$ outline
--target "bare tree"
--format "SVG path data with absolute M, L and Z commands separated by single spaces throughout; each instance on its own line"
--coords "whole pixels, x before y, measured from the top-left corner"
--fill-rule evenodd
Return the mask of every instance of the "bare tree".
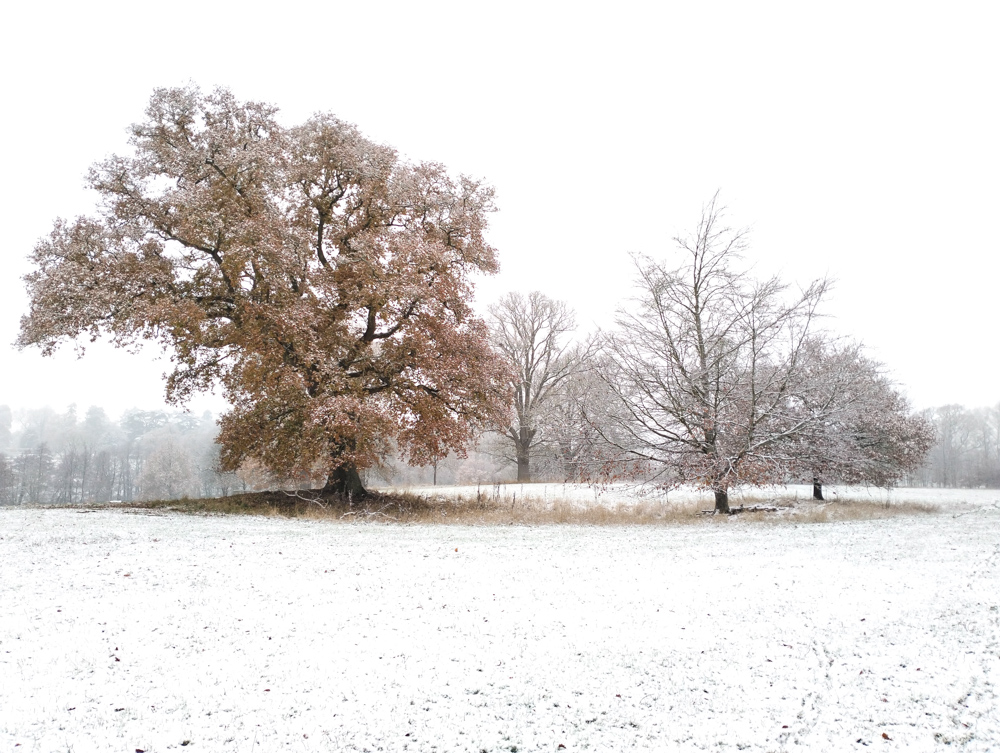
M 531 453 L 546 441 L 546 420 L 561 401 L 561 393 L 571 376 L 580 369 L 588 349 L 571 343 L 570 335 L 576 326 L 574 314 L 564 302 L 553 300 L 536 291 L 524 296 L 515 292 L 509 293 L 489 308 L 492 347 L 504 356 L 510 367 L 514 399 L 510 422 L 504 434 L 512 447 L 517 465 L 517 481 L 531 481 Z
M 790 395 L 807 362 L 807 347 L 816 324 L 817 308 L 829 285 L 821 279 L 795 292 L 777 278 L 758 280 L 736 267 L 746 246 L 746 233 L 726 226 L 715 198 L 705 207 L 694 236 L 675 239 L 685 260 L 678 268 L 638 257 L 636 309 L 619 313 L 617 331 L 604 337 L 599 374 L 615 398 L 616 408 L 612 415 L 616 436 L 608 438 L 624 452 L 645 463 L 653 477 L 663 484 L 694 483 L 714 491 L 716 512 L 729 512 L 728 491 L 733 484 L 781 481 L 788 469 L 782 446 L 807 428 L 822 412 L 805 414 Z
M 566 481 L 578 481 L 614 475 L 618 453 L 601 435 L 611 435 L 613 430 L 605 419 L 612 397 L 596 371 L 596 362 L 591 352 L 584 351 L 579 366 L 566 380 L 546 414 L 546 449 L 558 466 L 561 477 Z

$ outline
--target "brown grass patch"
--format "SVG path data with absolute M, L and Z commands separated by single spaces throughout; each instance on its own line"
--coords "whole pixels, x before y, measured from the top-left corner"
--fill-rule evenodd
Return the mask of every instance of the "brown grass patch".
M 918 502 L 898 501 L 887 503 L 856 499 L 817 502 L 786 498 L 740 498 L 741 505 L 769 507 L 767 512 L 747 510 L 732 516 L 705 515 L 712 505 L 710 501 L 678 502 L 638 500 L 630 503 L 584 504 L 563 500 L 505 499 L 483 494 L 472 497 L 426 496 L 408 493 L 372 493 L 361 501 L 320 497 L 313 492 L 272 491 L 231 495 L 227 497 L 115 504 L 118 508 L 172 511 L 191 514 L 258 515 L 350 522 L 365 521 L 403 524 L 518 525 L 586 525 L 601 526 L 707 524 L 734 521 L 779 523 L 818 523 L 883 519 L 906 515 L 930 514 L 938 511 L 937 506 Z
M 360 521 L 412 524 L 509 525 L 573 524 L 584 525 L 644 525 L 698 521 L 697 505 L 682 505 L 654 502 L 585 506 L 561 500 L 549 501 L 497 499 L 484 495 L 474 498 L 417 495 L 409 493 L 371 493 L 361 501 L 351 501 L 341 498 L 322 498 L 309 492 L 289 493 L 278 491 L 241 494 L 218 498 L 121 503 L 111 506 L 126 509 L 173 511 L 192 514 L 255 515 L 331 520 L 347 522 Z
M 935 514 L 941 509 L 936 505 L 926 503 L 903 500 L 885 502 L 857 499 L 840 499 L 835 501 L 823 502 L 799 503 L 795 508 L 792 516 L 797 522 L 820 523 L 860 520 L 877 520 L 905 516 Z

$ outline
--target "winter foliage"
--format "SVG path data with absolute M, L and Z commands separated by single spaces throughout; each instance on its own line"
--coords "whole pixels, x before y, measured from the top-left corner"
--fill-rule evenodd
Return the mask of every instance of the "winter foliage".
M 359 490 L 358 470 L 375 465 L 394 448 L 419 465 L 466 446 L 476 425 L 493 423 L 504 384 L 503 364 L 489 350 L 485 325 L 471 310 L 472 276 L 497 270 L 496 253 L 483 236 L 493 204 L 492 188 L 467 177 L 452 177 L 440 164 L 407 164 L 389 147 L 368 140 L 351 125 L 323 113 L 292 129 L 279 126 L 272 106 L 236 100 L 226 89 L 208 94 L 189 88 L 156 90 L 142 122 L 132 126 L 131 153 L 95 164 L 87 182 L 101 197 L 100 215 L 60 221 L 32 253 L 36 270 L 26 278 L 32 306 L 23 320 L 19 344 L 51 351 L 64 341 L 105 336 L 124 347 L 141 339 L 157 340 L 172 353 L 175 368 L 167 380 L 167 398 L 177 402 L 217 382 L 233 407 L 221 420 L 222 465 L 231 470 L 250 460 L 281 476 L 310 473 L 344 491 Z

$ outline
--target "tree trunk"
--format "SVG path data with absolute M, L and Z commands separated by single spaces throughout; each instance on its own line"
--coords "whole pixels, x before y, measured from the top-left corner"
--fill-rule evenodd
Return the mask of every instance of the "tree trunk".
M 822 483 L 818 477 L 814 477 L 813 482 L 813 500 L 823 501 L 824 499 L 822 491 Z
M 519 483 L 530 482 L 530 460 L 527 454 L 523 455 L 519 453 L 517 457 L 517 480 Z
M 520 483 L 530 482 L 530 447 L 535 431 L 525 427 L 520 427 L 518 433 L 518 437 L 515 441 L 515 445 L 517 465 L 517 481 Z
M 363 485 L 360 475 L 355 467 L 350 465 L 343 465 L 336 468 L 330 475 L 321 491 L 323 495 L 335 495 L 352 499 L 363 498 L 367 493 Z
M 714 490 L 715 500 L 715 510 L 716 514 L 730 514 L 730 510 L 727 489 L 717 489 Z

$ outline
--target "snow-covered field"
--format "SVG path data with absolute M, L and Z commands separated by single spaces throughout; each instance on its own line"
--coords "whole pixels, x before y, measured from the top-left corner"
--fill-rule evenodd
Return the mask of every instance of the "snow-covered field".
M 691 750 L 806 751 L 1000 749 L 1000 507 L 996 491 L 947 497 L 939 514 L 813 525 L 707 518 L 693 525 L 636 527 L 411 526 L 245 517 L 206 517 L 102 511 L 0 509 L 0 751 L 378 751 Z

